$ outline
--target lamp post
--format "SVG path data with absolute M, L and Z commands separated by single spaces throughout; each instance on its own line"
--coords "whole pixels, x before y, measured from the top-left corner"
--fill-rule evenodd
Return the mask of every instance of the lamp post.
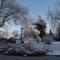
M 21 26 L 21 44 L 23 44 L 24 43 L 22 37 L 23 28 Z

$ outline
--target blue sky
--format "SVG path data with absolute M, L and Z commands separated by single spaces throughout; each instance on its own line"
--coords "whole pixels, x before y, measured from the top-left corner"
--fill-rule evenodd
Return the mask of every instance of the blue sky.
M 29 11 L 29 13 L 32 17 L 36 17 L 37 15 L 41 15 L 42 17 L 46 19 L 47 14 L 49 9 L 54 7 L 54 5 L 56 1 L 57 0 L 16 0 L 17 2 L 18 3 L 22 5 L 23 6 L 27 7 Z
M 32 18 L 36 18 L 39 14 L 42 18 L 46 19 L 47 17 L 48 11 L 49 9 L 53 9 L 55 6 L 56 0 L 16 0 L 17 3 L 23 6 L 28 8 L 29 14 Z M 49 22 L 47 21 L 48 22 L 47 25 L 47 32 L 49 32 L 50 28 Z

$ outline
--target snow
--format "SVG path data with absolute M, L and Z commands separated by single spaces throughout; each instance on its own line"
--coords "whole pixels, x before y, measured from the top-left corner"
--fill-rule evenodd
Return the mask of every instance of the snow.
M 29 46 L 34 50 L 32 51 L 47 51 L 47 55 L 60 55 L 60 42 L 51 42 L 51 44 L 46 44 L 43 42 L 39 42 L 41 43 L 34 43 Z
M 22 43 L 18 44 L 13 44 L 7 43 L 9 44 L 0 43 L 0 51 L 6 50 L 6 52 L 11 51 L 9 50 L 13 50 L 17 52 L 23 51 L 27 53 L 31 53 L 33 51 L 46 51 L 47 53 L 47 55 L 60 55 L 60 42 L 51 42 L 51 44 L 47 44 L 43 42 L 38 42 L 40 43 L 30 43 L 20 44 Z M 7 48 L 8 48 L 8 49 L 7 50 Z
M 55 51 L 51 52 L 48 52 L 47 56 L 48 55 L 60 55 L 60 51 Z

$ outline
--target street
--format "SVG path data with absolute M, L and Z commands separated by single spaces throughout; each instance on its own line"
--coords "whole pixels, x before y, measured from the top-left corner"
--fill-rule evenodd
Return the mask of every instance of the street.
M 33 57 L 26 57 L 14 56 L 0 56 L 0 60 L 60 60 L 60 57 L 58 56 L 45 56 L 35 57 L 31 56 Z

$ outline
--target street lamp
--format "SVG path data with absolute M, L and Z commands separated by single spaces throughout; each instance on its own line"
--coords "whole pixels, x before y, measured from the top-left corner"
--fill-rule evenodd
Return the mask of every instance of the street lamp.
M 23 28 L 21 26 L 21 44 L 23 44 L 24 43 L 22 37 Z

